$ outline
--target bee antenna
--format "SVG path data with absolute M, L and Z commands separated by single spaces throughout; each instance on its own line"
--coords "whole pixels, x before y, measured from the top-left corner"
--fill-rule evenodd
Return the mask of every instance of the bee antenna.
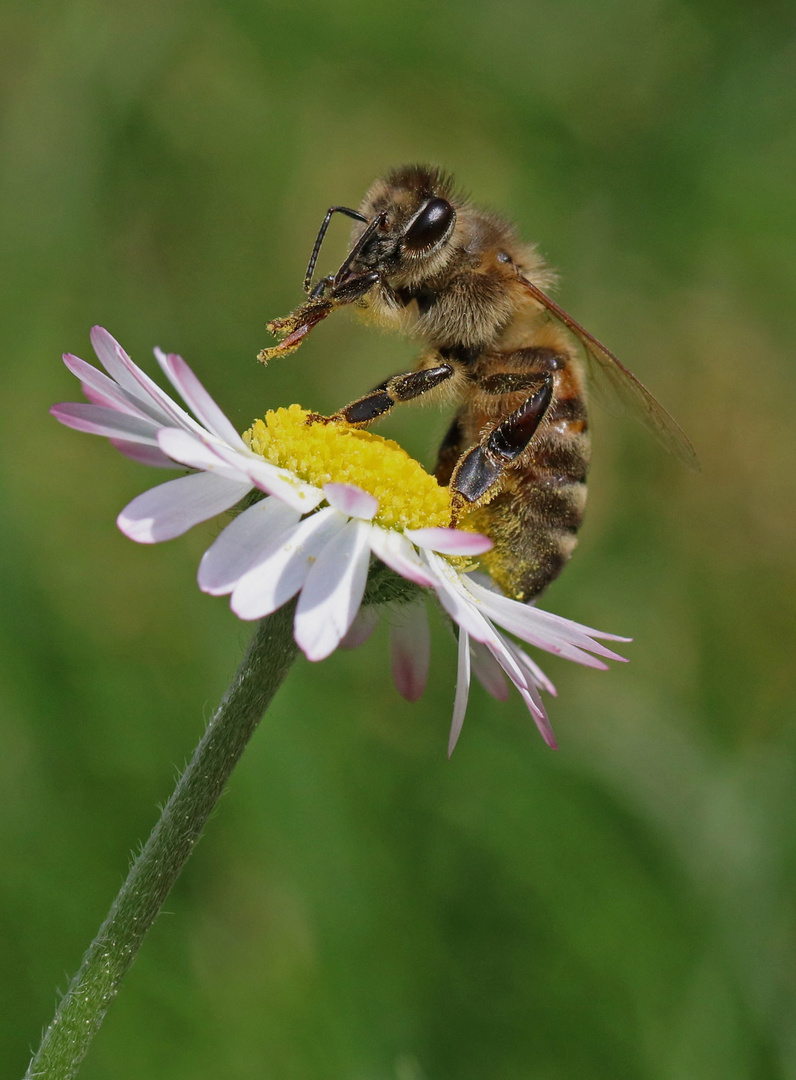
M 367 222 L 367 218 L 355 210 L 342 206 L 333 206 L 328 211 L 319 230 L 310 258 L 303 284 L 304 293 L 310 293 L 312 278 L 323 241 L 332 216 L 336 211 L 362 222 Z

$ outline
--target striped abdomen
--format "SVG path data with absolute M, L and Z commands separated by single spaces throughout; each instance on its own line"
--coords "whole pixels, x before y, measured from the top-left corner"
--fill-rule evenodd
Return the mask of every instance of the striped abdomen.
M 568 352 L 539 348 L 521 350 L 508 355 L 489 357 L 473 366 L 473 380 L 476 386 L 494 384 L 496 373 L 522 371 L 528 375 L 553 373 L 554 395 L 549 410 L 525 452 L 506 469 L 496 496 L 468 516 L 468 521 L 494 539 L 495 548 L 482 559 L 493 578 L 509 596 L 526 601 L 535 597 L 558 575 L 574 549 L 585 506 L 590 445 L 581 371 Z M 524 396 L 515 392 L 502 395 L 498 400 L 475 387 L 470 401 L 459 412 L 455 424 L 460 434 L 459 452 L 476 443 L 486 429 L 521 405 Z M 445 483 L 442 469 L 438 469 L 438 478 Z

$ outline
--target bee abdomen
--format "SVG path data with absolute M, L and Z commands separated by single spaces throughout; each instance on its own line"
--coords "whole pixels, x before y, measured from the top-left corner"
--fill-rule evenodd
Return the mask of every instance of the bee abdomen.
M 575 406 L 575 398 L 557 402 L 552 409 L 548 429 L 521 464 L 507 472 L 501 492 L 490 502 L 470 515 L 475 527 L 480 527 L 493 538 L 495 546 L 484 558 L 486 568 L 507 595 L 526 601 L 538 596 L 559 574 L 574 550 L 585 507 L 589 448 L 585 408 Z M 572 414 L 565 421 L 563 412 Z

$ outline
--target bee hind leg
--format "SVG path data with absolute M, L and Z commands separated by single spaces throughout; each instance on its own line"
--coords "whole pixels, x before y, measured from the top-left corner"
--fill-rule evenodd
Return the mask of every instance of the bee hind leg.
M 526 449 L 551 405 L 553 397 L 553 378 L 547 374 L 521 406 L 491 429 L 480 441 L 460 458 L 451 476 L 450 485 L 455 517 L 480 502 L 499 481 L 503 473 Z

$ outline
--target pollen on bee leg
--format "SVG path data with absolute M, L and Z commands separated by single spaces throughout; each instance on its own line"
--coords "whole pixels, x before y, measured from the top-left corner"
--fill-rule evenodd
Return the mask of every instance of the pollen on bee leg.
M 268 412 L 263 420 L 258 420 L 242 435 L 249 448 L 275 465 L 291 471 L 307 482 L 319 487 L 329 483 L 353 484 L 374 496 L 379 505 L 373 522 L 386 528 L 415 529 L 450 526 L 452 522 L 450 493 L 397 443 L 338 420 L 334 423 L 311 423 L 315 415 L 295 405 Z

